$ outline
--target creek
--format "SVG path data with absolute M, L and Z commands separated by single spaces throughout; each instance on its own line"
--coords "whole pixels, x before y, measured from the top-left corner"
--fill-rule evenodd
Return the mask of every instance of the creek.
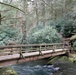
M 18 72 L 18 75 L 76 75 L 76 64 L 74 63 L 75 64 L 71 63 L 62 63 L 64 62 L 60 63 L 56 63 L 52 65 L 47 65 L 48 59 L 42 59 L 44 60 L 40 60 L 28 62 L 24 63 L 11 66 L 9 66 Z

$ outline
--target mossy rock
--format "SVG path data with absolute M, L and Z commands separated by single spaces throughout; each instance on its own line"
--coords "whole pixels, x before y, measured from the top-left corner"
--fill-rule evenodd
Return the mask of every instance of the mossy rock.
M 51 59 L 50 60 L 48 63 L 48 64 L 52 64 L 64 62 L 67 63 L 65 62 L 73 63 L 74 62 L 74 58 L 69 57 L 65 56 L 57 56 L 55 57 L 54 57 Z
M 18 75 L 16 71 L 10 68 L 6 67 L 2 68 L 0 68 L 0 75 Z
M 73 63 L 74 62 L 75 62 L 74 58 L 69 57 L 68 60 L 68 61 Z

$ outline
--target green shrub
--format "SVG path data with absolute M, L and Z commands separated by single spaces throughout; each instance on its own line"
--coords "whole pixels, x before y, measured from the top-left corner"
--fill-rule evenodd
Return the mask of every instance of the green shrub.
M 0 45 L 10 44 L 8 43 L 11 41 L 20 42 L 21 36 L 22 36 L 17 28 L 12 27 L 7 25 L 1 25 L 0 28 Z
M 75 20 L 72 18 L 61 18 L 63 19 L 59 19 L 55 21 L 55 24 L 57 31 L 62 33 L 64 37 L 71 37 L 73 33 L 76 33 L 76 20 Z
M 50 26 L 46 26 L 42 28 L 37 28 L 35 27 L 33 28 L 27 33 L 26 42 L 30 44 L 35 44 L 38 43 L 36 44 L 43 43 L 56 43 L 61 42 L 61 38 L 57 32 L 56 29 Z

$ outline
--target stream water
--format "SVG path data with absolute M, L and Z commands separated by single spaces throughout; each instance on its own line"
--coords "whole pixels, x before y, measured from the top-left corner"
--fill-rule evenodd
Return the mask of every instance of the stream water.
M 76 64 L 66 63 L 57 63 L 53 65 L 46 65 L 46 64 L 48 60 L 46 59 L 42 60 L 34 61 L 29 62 L 16 65 L 10 66 L 18 72 L 18 75 L 76 75 Z

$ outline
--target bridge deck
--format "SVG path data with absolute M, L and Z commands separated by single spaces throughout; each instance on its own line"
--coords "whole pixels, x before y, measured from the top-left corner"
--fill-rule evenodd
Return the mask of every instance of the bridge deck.
M 12 54 L 14 55 L 10 55 L 0 56 L 0 61 L 8 60 L 12 59 L 16 59 L 20 57 L 20 54 Z M 69 49 L 63 49 L 65 50 L 61 49 L 55 49 L 54 51 L 52 50 L 42 51 L 43 56 L 45 54 L 56 52 L 63 51 L 67 51 Z M 23 53 L 23 57 L 24 57 L 27 58 L 25 57 L 35 56 L 39 55 L 39 51 L 35 52 L 25 53 Z

